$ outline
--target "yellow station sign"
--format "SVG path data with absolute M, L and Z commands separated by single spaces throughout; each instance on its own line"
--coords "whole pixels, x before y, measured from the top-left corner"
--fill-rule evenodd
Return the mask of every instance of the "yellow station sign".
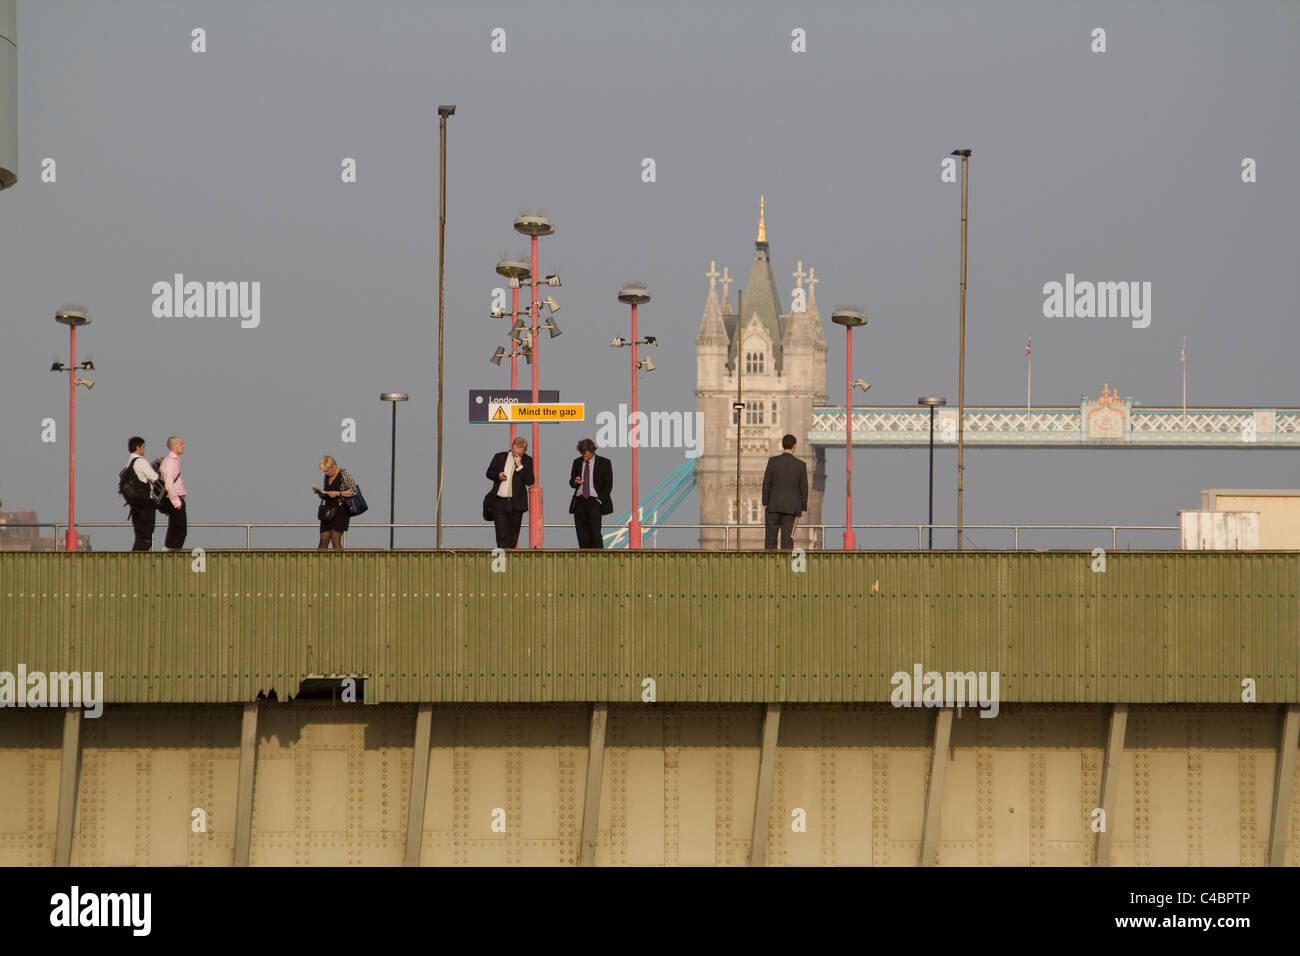
M 500 406 L 507 410 L 508 420 L 512 422 L 583 422 L 585 415 L 585 403 L 535 404 L 511 403 Z

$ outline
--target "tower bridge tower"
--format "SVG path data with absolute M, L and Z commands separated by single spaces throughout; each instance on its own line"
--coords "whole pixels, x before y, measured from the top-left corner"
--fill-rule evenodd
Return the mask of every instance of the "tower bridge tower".
M 769 456 L 781 453 L 780 438 L 788 432 L 798 438 L 795 454 L 807 463 L 810 482 L 808 512 L 796 529 L 794 546 L 806 549 L 823 546 L 809 527 L 820 522 L 825 480 L 825 450 L 810 443 L 814 405 L 826 405 L 826 342 L 815 298 L 816 272 L 798 263 L 790 312 L 785 312 L 773 272 L 765 226 L 765 200 L 760 199 L 759 227 L 748 283 L 743 290 L 743 315 L 732 309 L 728 288 L 734 280 L 711 263 L 709 290 L 697 339 L 697 408 L 703 414 L 704 433 L 696 474 L 701 524 L 732 524 L 736 523 L 737 422 L 733 404 L 737 399 L 738 372 L 744 409 L 740 432 L 740 486 L 739 517 L 742 549 L 763 547 L 764 515 L 761 498 L 763 473 Z M 725 546 L 722 529 L 702 529 L 699 547 L 718 550 Z M 734 530 L 725 541 L 730 548 L 737 547 Z M 721 302 L 716 287 L 721 277 Z

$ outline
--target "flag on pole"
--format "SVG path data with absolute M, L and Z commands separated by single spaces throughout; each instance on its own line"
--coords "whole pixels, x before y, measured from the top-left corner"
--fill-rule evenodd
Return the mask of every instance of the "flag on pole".
M 1180 355 L 1180 361 L 1185 361 L 1186 356 L 1185 337 L 1183 343 Z
M 1031 351 L 1032 337 L 1030 337 L 1027 343 L 1026 350 L 1026 355 L 1029 356 L 1031 355 Z

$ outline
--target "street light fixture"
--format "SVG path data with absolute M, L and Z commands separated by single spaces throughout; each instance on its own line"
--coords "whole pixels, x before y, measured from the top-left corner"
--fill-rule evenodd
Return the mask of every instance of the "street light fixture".
M 651 298 L 645 283 L 626 283 L 617 294 L 618 301 L 631 305 L 631 339 L 625 342 L 621 339 L 614 339 L 614 347 L 628 346 L 631 350 L 631 420 L 635 423 L 632 441 L 632 506 L 629 527 L 629 548 L 641 549 L 641 527 L 639 511 L 638 466 L 638 452 L 642 437 L 637 411 L 637 371 L 643 368 L 647 371 L 653 370 L 653 364 L 648 358 L 639 363 L 637 356 L 637 346 L 642 343 L 637 340 L 637 307 L 649 302 Z
M 68 526 L 65 539 L 65 549 L 69 552 L 78 551 L 78 538 L 74 521 L 75 506 L 76 386 L 80 383 L 89 389 L 93 387 L 93 382 L 77 378 L 77 372 L 82 369 L 93 369 L 93 363 L 84 362 L 79 367 L 76 362 L 76 336 L 77 328 L 91 323 L 91 317 L 87 307 L 78 305 L 66 305 L 56 311 L 55 320 L 70 327 L 70 362 L 65 366 L 56 361 L 50 371 L 69 372 L 69 489 Z
M 864 392 L 870 386 L 860 380 L 856 382 L 852 379 L 852 333 L 853 329 L 867 324 L 867 317 L 860 307 L 850 305 L 836 308 L 832 315 L 832 321 L 846 327 L 846 528 L 843 539 L 843 549 L 848 550 L 855 550 L 855 538 L 852 521 L 852 398 L 854 386 L 862 387 Z
M 943 397 L 920 397 L 917 405 L 930 408 L 929 448 L 930 452 L 929 488 L 929 550 L 933 550 L 933 540 L 934 460 L 934 420 L 936 407 L 946 406 L 947 400 Z
M 396 403 L 407 401 L 409 397 L 406 393 L 390 392 L 380 394 L 380 400 L 392 403 L 392 434 L 390 464 L 390 551 L 394 549 L 395 497 L 395 458 L 396 436 Z
M 503 346 L 498 346 L 494 354 L 490 357 L 489 362 L 500 367 L 502 359 L 508 357 L 512 359 L 512 362 L 517 362 L 517 358 L 521 356 L 525 357 L 531 365 L 531 350 L 526 343 L 519 343 L 512 340 L 512 346 L 516 344 L 522 346 L 519 350 L 515 350 L 507 351 Z

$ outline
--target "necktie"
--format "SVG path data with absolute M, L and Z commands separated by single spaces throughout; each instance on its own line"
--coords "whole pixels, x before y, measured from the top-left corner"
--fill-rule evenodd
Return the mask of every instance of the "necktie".
M 591 470 L 592 462 L 589 460 L 584 463 L 583 496 L 590 499 L 594 494 L 591 482 Z

